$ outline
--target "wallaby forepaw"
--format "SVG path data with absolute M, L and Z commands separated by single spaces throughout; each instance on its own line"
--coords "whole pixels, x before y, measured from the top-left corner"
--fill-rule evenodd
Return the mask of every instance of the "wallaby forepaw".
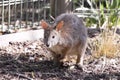
M 64 58 L 65 59 L 61 59 L 60 62 L 63 63 L 68 61 Z
M 83 71 L 83 65 L 78 64 L 74 65 L 77 67 L 75 68 Z

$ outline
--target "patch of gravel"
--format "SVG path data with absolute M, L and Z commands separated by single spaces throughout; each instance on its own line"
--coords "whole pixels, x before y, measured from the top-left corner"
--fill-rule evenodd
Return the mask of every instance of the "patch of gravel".
M 11 42 L 10 41 L 9 46 L 0 48 L 0 79 L 7 80 L 116 80 L 120 79 L 120 58 L 108 59 L 104 57 L 102 57 L 98 59 L 90 59 L 91 55 L 90 54 L 86 54 L 85 57 L 83 70 L 80 69 L 75 67 L 76 68 L 72 69 L 58 65 L 54 64 L 52 60 L 52 57 L 50 53 L 46 48 L 46 47 L 43 43 L 42 39 L 38 39 L 40 40 L 21 42 Z

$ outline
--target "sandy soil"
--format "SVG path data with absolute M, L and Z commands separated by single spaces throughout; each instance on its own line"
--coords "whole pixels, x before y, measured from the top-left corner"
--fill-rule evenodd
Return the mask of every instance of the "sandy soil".
M 85 57 L 83 70 L 77 67 L 71 68 L 73 67 L 62 67 L 64 66 L 54 64 L 52 60 L 52 57 L 49 51 L 48 51 L 43 43 L 42 39 L 38 39 L 40 40 L 21 42 L 11 42 L 10 41 L 9 46 L 0 48 L 0 80 L 120 80 L 120 58 L 109 59 L 102 57 L 98 59 L 93 59 L 91 58 L 91 54 L 87 53 L 90 51 L 87 51 Z

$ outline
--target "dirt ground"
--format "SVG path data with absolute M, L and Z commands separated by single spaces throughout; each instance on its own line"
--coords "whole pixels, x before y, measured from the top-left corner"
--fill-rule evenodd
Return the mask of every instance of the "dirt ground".
M 38 39 L 40 40 L 21 42 L 11 42 L 10 41 L 9 46 L 0 48 L 0 80 L 120 80 L 120 58 L 108 59 L 104 59 L 104 57 L 102 57 L 98 59 L 93 59 L 89 58 L 92 56 L 90 54 L 86 54 L 85 57 L 83 70 L 79 69 L 81 68 L 73 67 L 75 68 L 69 67 L 65 67 L 58 65 L 54 64 L 52 60 L 52 56 L 51 56 L 49 51 L 48 51 L 43 43 L 42 39 Z M 107 64 L 103 62 L 106 62 L 103 60 L 106 60 Z

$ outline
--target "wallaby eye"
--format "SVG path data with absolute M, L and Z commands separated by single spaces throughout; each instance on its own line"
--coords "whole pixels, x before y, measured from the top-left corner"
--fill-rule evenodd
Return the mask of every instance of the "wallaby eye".
M 52 38 L 55 38 L 55 36 L 52 36 Z

